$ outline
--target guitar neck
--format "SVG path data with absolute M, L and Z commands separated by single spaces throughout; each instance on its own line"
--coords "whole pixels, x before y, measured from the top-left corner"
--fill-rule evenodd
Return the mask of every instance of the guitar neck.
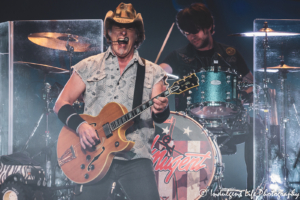
M 114 121 L 110 123 L 111 130 L 113 131 L 117 129 L 129 121 L 133 119 L 141 114 L 146 110 L 152 106 L 153 106 L 153 100 L 154 98 L 163 97 L 167 97 L 173 93 L 171 92 L 178 90 L 179 87 L 177 86 L 173 86 L 175 87 L 172 87 L 163 92 L 151 99 L 146 102 L 135 108 L 131 111 L 122 116 Z

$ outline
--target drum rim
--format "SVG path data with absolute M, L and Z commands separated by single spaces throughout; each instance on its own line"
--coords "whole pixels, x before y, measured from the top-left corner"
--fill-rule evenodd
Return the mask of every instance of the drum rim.
M 229 74 L 235 75 L 238 76 L 237 72 L 229 71 L 228 70 L 229 69 L 231 68 L 227 68 L 227 70 L 222 70 L 223 69 L 218 69 L 217 72 L 214 72 L 214 69 L 211 69 L 211 71 L 208 67 L 208 70 L 196 72 L 196 74 L 197 76 L 197 73 L 201 73 L 212 72 L 216 73 L 219 72 L 223 72 Z M 208 66 L 211 67 L 215 67 L 213 66 Z M 221 67 L 220 65 L 219 67 Z
M 185 114 L 179 113 L 181 112 L 174 111 L 170 111 L 170 115 L 172 114 L 180 116 L 188 119 L 195 123 L 205 134 L 208 140 L 210 145 L 213 152 L 212 151 L 213 167 L 213 173 L 208 182 L 207 187 L 209 187 L 210 187 L 215 177 L 216 177 L 217 169 L 216 164 L 217 166 L 218 160 L 216 159 L 219 159 L 221 163 L 222 161 L 221 153 L 220 155 L 219 152 L 221 150 L 217 150 L 215 149 L 219 146 L 215 143 L 217 142 L 215 140 L 214 142 L 208 134 L 208 130 L 205 129 L 202 125 L 192 118 Z M 201 197 L 202 195 L 200 194 L 197 198 Z M 205 188 L 207 189 L 209 188 Z
M 233 106 L 233 108 L 222 106 L 221 105 L 215 106 L 208 106 L 201 105 L 199 104 L 203 104 L 208 102 L 204 102 L 202 103 L 199 102 L 191 104 L 188 107 L 189 112 L 192 116 L 201 118 L 202 119 L 219 119 L 223 118 L 224 119 L 231 118 L 235 116 L 242 110 L 240 105 L 235 105 L 235 104 L 220 102 L 224 104 L 229 104 Z M 216 116 L 212 117 L 207 117 L 204 115 L 197 115 L 193 113 L 192 114 L 193 105 L 194 107 L 195 108 L 202 107 L 201 109 L 205 107 L 222 107 L 229 108 L 233 110 L 234 109 L 238 109 L 235 112 L 235 113 L 224 115 L 218 115 L 219 117 Z M 217 103 L 219 103 L 218 101 Z

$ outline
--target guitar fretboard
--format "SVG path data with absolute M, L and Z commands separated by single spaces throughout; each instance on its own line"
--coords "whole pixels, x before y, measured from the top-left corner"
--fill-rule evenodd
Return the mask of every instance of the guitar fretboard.
M 146 102 L 135 108 L 131 111 L 127 113 L 121 117 L 110 123 L 111 130 L 113 131 L 117 129 L 129 121 L 133 119 L 152 106 L 153 106 L 153 99 L 155 98 L 162 97 L 166 97 L 170 95 L 170 90 L 171 92 L 173 88 L 170 88 L 163 92 Z

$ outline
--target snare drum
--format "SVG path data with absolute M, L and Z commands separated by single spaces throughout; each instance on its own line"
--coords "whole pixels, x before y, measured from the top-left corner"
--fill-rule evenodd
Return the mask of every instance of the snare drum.
M 161 199 L 175 200 L 198 199 L 205 194 L 202 192 L 208 188 L 214 191 L 218 185 L 215 181 L 220 179 L 216 178 L 221 175 L 222 163 L 220 151 L 216 143 L 208 135 L 208 134 L 202 126 L 190 117 L 171 111 L 169 118 L 163 124 L 156 124 L 155 130 L 156 136 L 152 145 L 153 164 L 156 176 L 157 183 Z
M 206 71 L 201 71 L 196 74 L 199 79 L 200 86 L 196 88 L 191 89 L 191 95 L 189 99 L 190 103 L 189 109 L 190 115 L 201 118 L 211 119 L 230 118 L 236 115 L 240 109 L 241 103 L 238 98 L 237 89 L 237 81 L 238 77 L 236 73 L 230 70 L 224 71 L 219 70 L 215 71 L 213 66 Z

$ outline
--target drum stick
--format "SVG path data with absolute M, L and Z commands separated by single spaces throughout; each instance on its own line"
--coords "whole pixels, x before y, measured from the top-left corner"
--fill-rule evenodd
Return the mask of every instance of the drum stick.
M 156 64 L 161 54 L 168 39 L 170 35 L 174 25 L 174 23 L 173 23 L 170 29 L 169 30 L 169 31 L 164 41 L 159 53 L 155 61 L 155 65 Z

